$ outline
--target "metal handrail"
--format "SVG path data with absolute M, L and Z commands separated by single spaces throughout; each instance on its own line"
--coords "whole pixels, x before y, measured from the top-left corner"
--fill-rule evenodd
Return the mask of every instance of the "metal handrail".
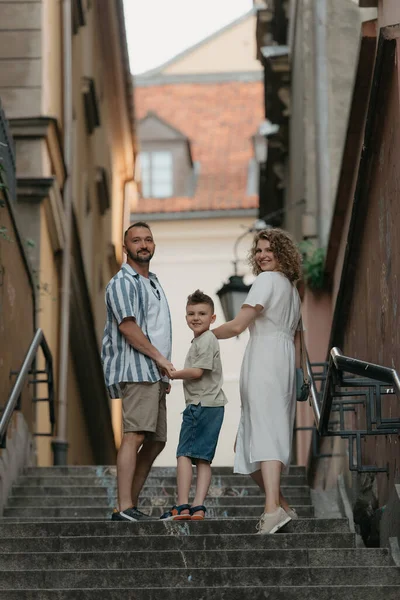
M 400 377 L 395 369 L 367 362 L 357 359 L 344 356 L 340 350 L 334 347 L 331 351 L 331 357 L 337 369 L 339 369 L 352 374 L 362 376 L 393 385 L 396 389 L 396 393 L 400 396 Z
M 313 411 L 315 423 L 318 433 L 321 435 L 327 434 L 333 401 L 332 386 L 335 383 L 334 378 L 337 370 L 391 385 L 395 393 L 400 397 L 400 377 L 395 369 L 364 361 L 343 355 L 339 348 L 335 347 L 330 350 L 330 357 L 322 401 L 320 404 L 319 400 L 311 365 L 307 355 L 307 368 L 310 381 L 310 395 L 309 400 Z
M 36 332 L 26 354 L 20 370 L 18 373 L 14 386 L 7 401 L 2 415 L 0 421 L 0 445 L 6 436 L 7 431 L 12 415 L 18 404 L 19 399 L 26 379 L 30 373 L 32 365 L 36 356 L 39 346 L 42 350 L 46 361 L 46 369 L 48 389 L 49 415 L 52 433 L 54 432 L 55 419 L 54 398 L 53 371 L 53 364 L 52 355 L 44 335 L 43 331 L 39 328 Z

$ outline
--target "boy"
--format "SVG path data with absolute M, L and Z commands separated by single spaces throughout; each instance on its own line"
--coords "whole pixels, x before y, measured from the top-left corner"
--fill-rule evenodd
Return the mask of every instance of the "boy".
M 203 520 L 206 512 L 204 503 L 211 481 L 211 465 L 215 452 L 224 415 L 224 407 L 227 402 L 222 386 L 222 371 L 219 344 L 213 333 L 209 329 L 211 324 L 215 322 L 214 304 L 212 299 L 198 289 L 188 297 L 186 309 L 186 322 L 195 335 L 185 361 L 184 369 L 170 374 L 171 379 L 182 379 L 186 404 L 182 423 L 177 451 L 177 472 L 178 502 L 170 511 L 162 515 L 161 519 L 172 520 Z M 192 464 L 196 464 L 197 470 L 196 492 L 192 507 L 188 503 L 192 477 Z

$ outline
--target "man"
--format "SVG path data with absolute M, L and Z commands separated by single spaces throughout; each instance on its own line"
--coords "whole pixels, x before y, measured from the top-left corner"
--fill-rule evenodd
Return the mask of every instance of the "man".
M 151 519 L 137 508 L 138 498 L 154 460 L 163 449 L 166 441 L 166 395 L 170 390 L 168 377 L 175 369 L 170 361 L 172 340 L 170 312 L 166 298 L 156 276 L 148 270 L 155 250 L 155 245 L 150 227 L 145 222 L 137 222 L 128 228 L 124 236 L 124 252 L 127 256 L 127 261 L 107 285 L 106 292 L 107 319 L 103 336 L 102 357 L 105 379 L 111 398 L 122 398 L 123 422 L 123 437 L 117 459 L 118 509 L 112 515 L 113 520 L 139 521 Z

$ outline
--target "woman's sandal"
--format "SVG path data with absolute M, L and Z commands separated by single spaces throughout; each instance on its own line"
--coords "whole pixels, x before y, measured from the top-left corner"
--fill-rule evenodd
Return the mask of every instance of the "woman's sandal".
M 190 508 L 190 504 L 183 504 L 178 506 L 174 505 L 170 511 L 164 513 L 159 519 L 166 520 L 191 520 Z M 183 515 L 181 512 L 185 510 L 189 511 Z
M 190 516 L 191 520 L 204 520 L 207 510 L 205 506 L 203 505 L 199 505 L 194 507 L 190 507 Z M 204 513 L 202 516 L 201 514 L 197 515 L 198 512 L 202 512 Z

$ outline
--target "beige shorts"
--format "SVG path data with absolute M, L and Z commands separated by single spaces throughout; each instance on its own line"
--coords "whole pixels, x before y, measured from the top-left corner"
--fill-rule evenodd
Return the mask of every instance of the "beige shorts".
M 122 393 L 122 409 L 123 429 L 124 433 L 133 432 L 143 432 L 147 434 L 152 441 L 159 441 L 166 442 L 167 436 L 166 405 L 166 395 L 167 383 L 160 381 L 153 383 L 136 383 L 122 382 L 120 385 Z

